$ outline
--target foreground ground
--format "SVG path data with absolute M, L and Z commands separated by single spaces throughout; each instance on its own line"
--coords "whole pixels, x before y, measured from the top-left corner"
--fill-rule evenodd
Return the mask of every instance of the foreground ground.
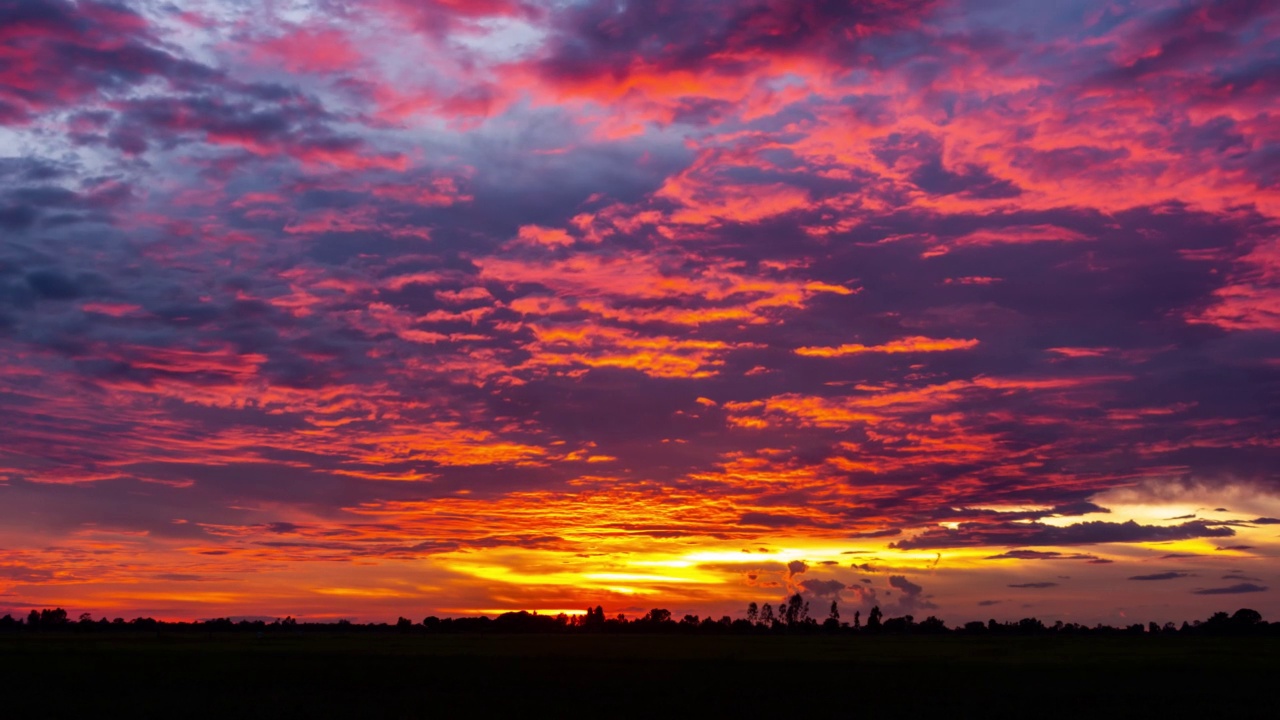
M 1275 682 L 1280 670 L 1280 641 L 1264 638 L 1158 637 L 889 637 L 594 636 L 252 635 L 30 635 L 0 636 L 0 673 L 7 689 L 0 710 L 4 717 L 98 717 L 114 710 L 136 717 L 449 717 L 536 712 L 556 717 L 745 717 L 791 715 L 1002 717 L 1276 717 Z

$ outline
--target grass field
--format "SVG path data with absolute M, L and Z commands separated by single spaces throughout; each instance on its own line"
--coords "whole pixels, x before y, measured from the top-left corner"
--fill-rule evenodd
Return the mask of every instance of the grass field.
M 0 717 L 100 717 L 116 711 L 131 717 L 450 717 L 510 714 L 556 717 L 778 717 L 793 716 L 970 717 L 1276 717 L 1279 712 L 1280 642 L 1265 638 L 1161 637 L 1072 637 L 576 636 L 272 635 L 90 635 L 34 633 L 0 637 L 0 668 L 6 688 Z

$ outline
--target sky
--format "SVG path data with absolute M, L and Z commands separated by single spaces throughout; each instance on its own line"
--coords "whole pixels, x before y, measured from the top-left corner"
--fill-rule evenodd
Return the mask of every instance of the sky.
M 1250 1 L 802 0 L 183 0 L 0 0 L 0 613 L 59 606 L 76 615 L 178 619 L 241 616 L 379 620 L 526 610 L 729 615 L 800 592 L 818 607 L 963 621 L 1028 617 L 1089 623 L 1178 622 L 1244 606 L 1280 618 L 1280 3 Z

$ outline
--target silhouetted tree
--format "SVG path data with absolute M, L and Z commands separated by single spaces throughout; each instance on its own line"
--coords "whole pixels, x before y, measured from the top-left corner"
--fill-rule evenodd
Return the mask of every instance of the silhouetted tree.
M 830 634 L 837 633 L 841 628 L 839 617 L 840 617 L 837 603 L 833 600 L 827 619 L 822 624 L 823 630 Z
M 894 633 L 906 633 L 911 632 L 914 628 L 914 619 L 912 615 L 904 615 L 906 616 L 891 618 L 884 621 L 882 627 L 885 632 Z
M 795 627 L 805 623 L 808 619 L 809 613 L 809 603 L 805 601 L 801 594 L 797 593 L 788 599 L 783 611 L 783 618 L 785 623 L 790 627 Z
M 1224 612 L 1216 612 L 1208 619 L 1198 625 L 1201 629 L 1212 632 L 1218 632 L 1227 629 L 1230 624 L 1230 616 Z
M 947 628 L 945 622 L 935 616 L 931 615 L 917 625 L 917 629 L 921 632 L 925 633 L 936 634 L 947 633 Z
M 385 622 L 354 625 L 349 621 L 339 619 L 335 624 L 299 623 L 290 616 L 270 622 L 243 620 L 236 622 L 223 618 L 193 622 L 163 622 L 141 617 L 126 623 L 122 619 L 94 621 L 89 613 L 80 614 L 78 622 L 68 621 L 65 609 L 32 610 L 24 622 L 9 615 L 0 617 L 0 629 L 20 633 L 25 626 L 38 631 L 64 627 L 80 632 L 109 632 L 153 630 L 157 633 L 209 632 L 275 633 L 288 629 L 299 634 L 333 628 L 361 632 L 385 633 L 423 631 L 434 633 L 543 633 L 586 632 L 630 633 L 677 632 L 684 634 L 762 634 L 762 627 L 799 633 L 815 631 L 819 623 L 809 615 L 809 604 L 801 593 L 793 593 L 777 608 L 767 603 L 760 607 L 751 602 L 745 619 L 704 617 L 687 613 L 677 624 L 668 610 L 659 607 L 631 620 L 620 614 L 606 619 L 601 605 L 588 609 L 584 615 L 571 617 L 563 613 L 553 616 L 524 611 L 505 612 L 497 617 L 425 618 L 419 627 L 403 616 L 391 625 Z M 1232 614 L 1217 612 L 1206 620 L 1183 624 L 1181 632 L 1171 621 L 1162 626 L 1155 622 L 1115 627 L 1099 624 L 1093 627 L 1057 621 L 1050 628 L 1033 616 L 1014 621 L 969 622 L 952 630 L 935 615 L 917 623 L 911 615 L 886 619 L 878 606 L 870 609 L 867 625 L 861 626 L 861 611 L 855 611 L 852 626 L 840 623 L 839 601 L 832 601 L 822 631 L 835 635 L 851 627 L 874 633 L 949 633 L 1015 635 L 1041 634 L 1107 636 L 1117 637 L 1150 634 L 1280 635 L 1280 623 L 1266 623 L 1259 612 L 1243 607 Z
M 760 611 L 759 622 L 766 627 L 772 627 L 777 621 L 775 617 L 773 607 L 768 603 L 763 605 Z
M 671 622 L 671 612 L 666 609 L 656 608 L 651 610 L 639 620 L 644 623 L 655 625 L 662 625 Z
M 67 612 L 61 608 L 52 609 L 46 608 L 39 611 L 33 609 L 27 617 L 27 624 L 29 627 L 50 628 L 55 628 L 64 626 L 69 624 Z
M 594 608 L 588 608 L 583 621 L 583 626 L 592 629 L 598 629 L 604 626 L 605 622 L 603 607 L 598 605 Z
M 1022 618 L 1018 624 L 1018 632 L 1021 634 L 1038 634 L 1045 631 L 1045 627 L 1042 622 L 1035 618 Z
M 1261 614 L 1251 609 L 1243 608 L 1238 610 L 1231 616 L 1230 621 L 1234 628 L 1248 630 L 1262 622 L 1262 618 Z
M 872 608 L 869 614 L 866 627 L 868 631 L 875 632 L 881 630 L 882 620 L 882 613 L 878 605 Z

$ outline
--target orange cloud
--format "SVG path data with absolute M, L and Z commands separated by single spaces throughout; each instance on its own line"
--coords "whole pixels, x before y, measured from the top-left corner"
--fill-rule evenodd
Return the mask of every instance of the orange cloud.
M 870 346 L 859 344 L 845 344 L 835 347 L 802 347 L 795 350 L 795 354 L 811 357 L 837 357 L 870 353 L 890 354 L 924 352 L 939 352 L 970 349 L 978 345 L 979 341 L 975 339 L 935 339 L 919 336 L 914 336 L 891 341 L 885 344 Z

